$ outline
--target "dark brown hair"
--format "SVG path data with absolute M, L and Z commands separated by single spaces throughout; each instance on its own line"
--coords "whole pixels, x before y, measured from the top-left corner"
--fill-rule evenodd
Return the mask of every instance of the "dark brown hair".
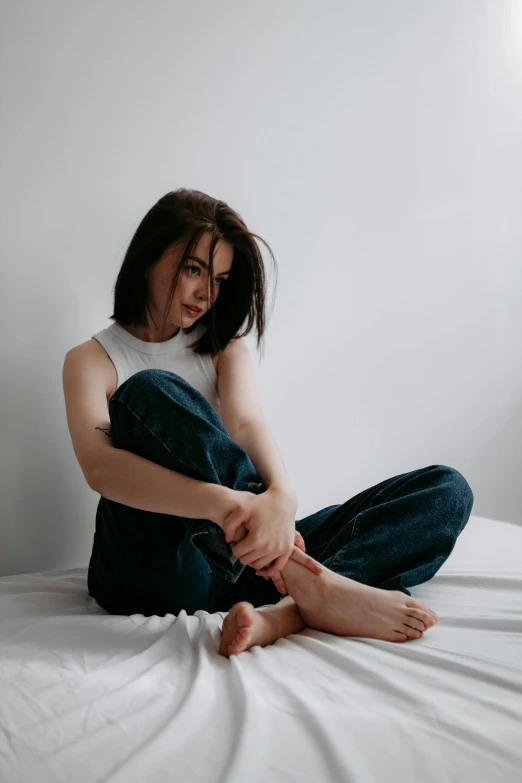
M 209 298 L 210 306 L 206 313 L 182 332 L 189 334 L 203 324 L 207 327 L 203 333 L 191 346 L 196 353 L 214 355 L 226 347 L 230 340 L 248 334 L 256 325 L 258 350 L 266 328 L 266 278 L 263 260 L 255 239 L 259 239 L 267 248 L 277 273 L 277 265 L 271 249 L 261 237 L 249 231 L 240 215 L 225 203 L 197 190 L 181 188 L 163 196 L 145 215 L 130 242 L 114 286 L 114 311 L 110 318 L 122 325 L 146 326 L 148 312 L 152 318 L 145 277 L 146 271 L 158 261 L 166 250 L 173 246 L 183 248 L 178 267 L 174 275 L 164 314 L 164 326 L 180 274 L 189 261 L 202 235 L 208 231 L 212 234 L 209 251 L 209 288 L 213 279 L 213 261 L 215 246 L 220 239 L 233 246 L 233 261 L 229 277 L 220 284 L 219 292 L 213 303 Z M 243 333 L 238 331 L 248 319 Z

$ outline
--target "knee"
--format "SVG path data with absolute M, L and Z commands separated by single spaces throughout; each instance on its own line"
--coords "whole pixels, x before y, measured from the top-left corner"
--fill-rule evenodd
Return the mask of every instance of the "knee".
M 109 414 L 113 443 L 115 447 L 135 451 L 137 442 L 144 430 L 152 427 L 161 422 L 166 396 L 172 400 L 181 398 L 181 387 L 182 379 L 173 373 L 154 368 L 138 371 L 125 380 L 118 388 L 109 401 Z M 145 421 L 149 422 L 146 427 L 142 426 Z
M 119 398 L 123 395 L 127 396 L 137 394 L 142 398 L 144 394 L 150 391 L 164 388 L 167 382 L 170 387 L 177 382 L 182 382 L 182 378 L 173 372 L 157 368 L 148 368 L 134 373 L 121 384 L 113 396 L 113 398 Z
M 165 379 L 180 379 L 180 377 L 173 372 L 157 368 L 148 368 L 137 372 L 130 376 L 122 385 L 126 384 L 135 386 L 136 385 L 142 388 L 145 386 L 161 386 L 165 381 Z
M 470 516 L 474 501 L 474 496 L 470 486 L 466 479 L 457 469 L 444 465 L 431 466 L 436 469 L 440 479 L 440 484 L 444 490 L 444 494 L 456 518 L 460 515 L 454 512 L 460 512 L 462 524 L 461 530 Z

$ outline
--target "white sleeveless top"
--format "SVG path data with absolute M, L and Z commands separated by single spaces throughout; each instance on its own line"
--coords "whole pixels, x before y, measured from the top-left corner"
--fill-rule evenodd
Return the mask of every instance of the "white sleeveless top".
M 171 371 L 179 375 L 204 395 L 219 415 L 220 409 L 217 387 L 217 376 L 210 355 L 198 355 L 188 346 L 195 341 L 206 328 L 203 324 L 201 329 L 196 329 L 190 334 L 185 334 L 181 328 L 175 336 L 163 342 L 146 342 L 134 336 L 114 321 L 109 327 L 92 335 L 103 347 L 114 364 L 117 375 L 117 388 L 128 378 L 135 373 L 144 369 L 163 369 Z

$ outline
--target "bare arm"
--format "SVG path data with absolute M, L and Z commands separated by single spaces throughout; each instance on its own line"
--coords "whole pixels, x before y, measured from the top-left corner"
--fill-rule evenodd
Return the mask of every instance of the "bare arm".
M 282 456 L 267 422 L 263 419 L 258 421 L 251 421 L 242 426 L 233 436 L 233 440 L 239 444 L 249 456 L 260 477 L 267 489 L 276 487 L 297 499 L 297 496 L 291 485 Z
M 239 506 L 239 493 L 224 486 L 198 480 L 167 468 L 126 450 L 112 447 L 105 450 L 89 483 L 90 487 L 104 497 L 115 502 L 146 511 L 214 521 L 221 526 L 227 516 Z
M 105 351 L 94 339 L 67 351 L 63 368 L 63 382 L 67 419 L 75 454 L 88 485 L 107 499 L 141 510 L 196 519 L 208 519 L 221 526 L 227 516 L 251 495 L 219 485 L 197 480 L 167 468 L 124 449 L 115 448 L 110 435 L 110 419 L 108 407 L 108 396 L 115 381 L 113 366 Z
M 239 444 L 249 456 L 261 480 L 268 490 L 278 490 L 298 500 L 292 487 L 280 452 L 263 413 L 258 392 L 254 366 L 245 339 L 241 337 L 230 342 L 219 358 L 218 391 L 221 404 L 221 418 L 233 440 Z

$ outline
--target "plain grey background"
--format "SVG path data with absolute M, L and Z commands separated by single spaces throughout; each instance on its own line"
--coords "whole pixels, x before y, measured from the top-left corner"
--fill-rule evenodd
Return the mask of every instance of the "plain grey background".
M 88 488 L 74 455 L 66 422 L 61 373 L 66 351 L 111 324 L 112 287 L 127 246 L 140 220 L 160 196 L 180 186 L 193 187 L 227 201 L 272 248 L 279 266 L 277 289 L 269 260 L 269 321 L 262 361 L 249 335 L 263 408 L 299 498 L 298 518 L 350 497 L 385 478 L 429 464 L 444 463 L 462 471 L 476 495 L 473 514 L 520 524 L 522 404 L 521 332 L 522 164 L 522 6 L 518 0 L 409 0 L 216 2 L 35 0 L 3 1 L 1 7 L 0 79 L 2 123 L 0 342 L 2 372 L 0 465 L 0 575 L 88 565 L 98 496 Z

